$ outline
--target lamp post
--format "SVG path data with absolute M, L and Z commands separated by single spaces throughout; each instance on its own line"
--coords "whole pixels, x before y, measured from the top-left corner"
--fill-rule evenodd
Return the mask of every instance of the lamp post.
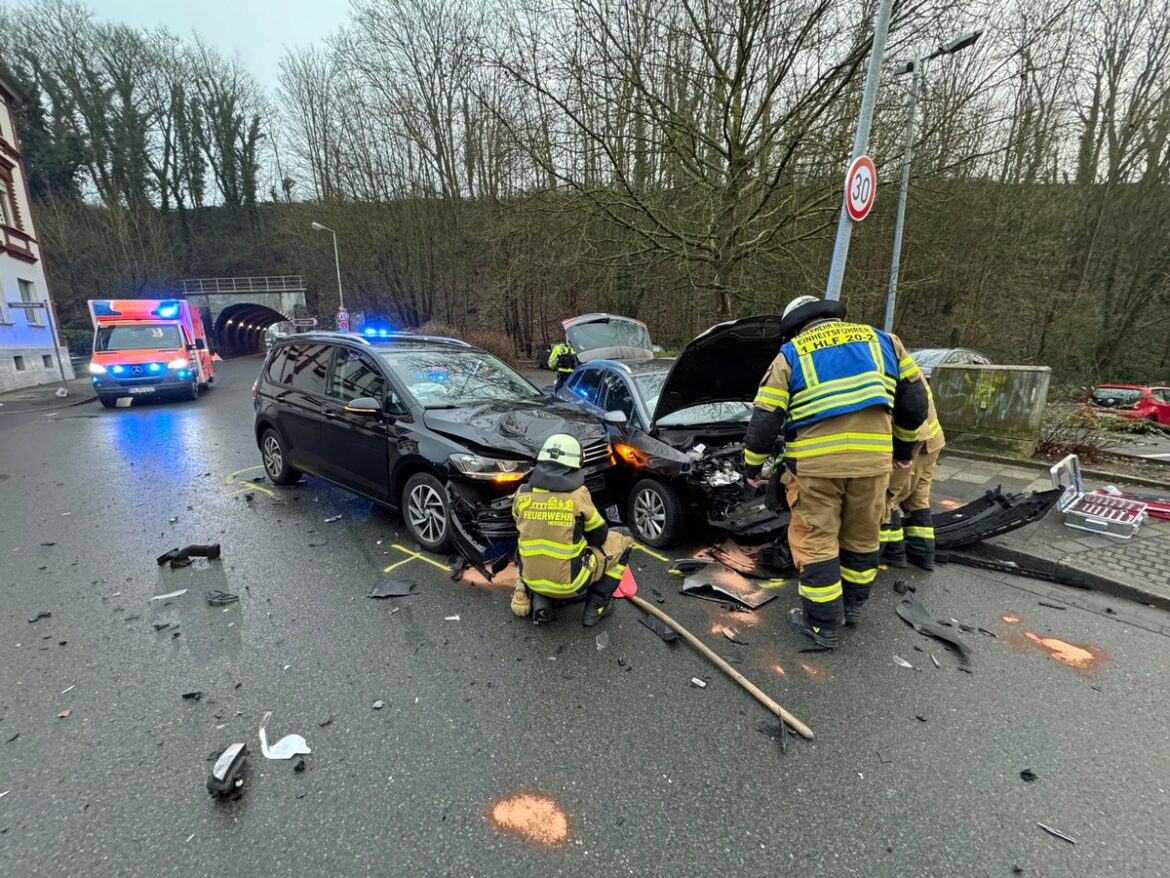
M 921 68 L 925 61 L 957 52 L 974 44 L 981 37 L 982 30 L 962 35 L 927 55 L 917 55 L 908 62 L 899 74 L 911 74 L 911 82 L 908 115 L 902 164 L 900 188 L 896 216 L 894 244 L 883 330 L 892 333 L 902 245 L 916 115 L 917 96 L 921 78 Z
M 339 311 L 345 311 L 340 269 L 336 231 L 315 221 L 311 223 L 311 228 L 316 231 L 327 231 L 331 233 L 333 237 L 333 241 L 339 298 Z

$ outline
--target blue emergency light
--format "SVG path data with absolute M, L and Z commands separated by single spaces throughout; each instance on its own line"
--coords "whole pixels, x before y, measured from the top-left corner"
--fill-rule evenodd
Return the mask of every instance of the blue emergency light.
M 386 327 L 380 327 L 368 326 L 363 329 L 363 335 L 369 338 L 376 337 L 380 337 L 385 338 L 390 336 L 393 330 Z
M 122 374 L 126 371 L 126 367 L 122 365 L 114 365 L 110 367 L 110 371 L 114 374 Z
M 158 317 L 165 319 L 172 319 L 178 316 L 180 308 L 180 303 L 176 301 L 168 301 L 163 303 L 157 308 L 155 312 Z

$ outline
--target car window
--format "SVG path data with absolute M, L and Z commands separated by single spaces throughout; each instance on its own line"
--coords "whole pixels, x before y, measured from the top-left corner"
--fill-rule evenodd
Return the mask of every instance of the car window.
M 295 360 L 290 356 L 290 368 L 286 367 L 284 374 L 292 379 L 286 383 L 291 383 L 294 388 L 303 392 L 323 395 L 326 390 L 326 379 L 332 346 L 321 344 L 295 345 Z
M 632 394 L 623 379 L 614 372 L 606 372 L 601 383 L 601 399 L 599 406 L 604 412 L 619 411 L 625 414 L 630 424 L 637 424 L 639 420 L 636 414 L 635 403 Z
M 581 370 L 578 380 L 571 390 L 583 401 L 592 405 L 600 407 L 600 400 L 602 372 L 598 369 Z
M 450 408 L 484 402 L 537 400 L 544 397 L 532 384 L 500 360 L 485 352 L 472 349 L 414 350 L 391 349 L 378 352 L 393 376 L 426 408 Z
M 1108 408 L 1122 408 L 1135 406 L 1140 400 L 1142 396 L 1142 390 L 1135 388 L 1099 387 L 1092 392 L 1092 400 L 1095 405 Z
M 359 352 L 345 347 L 337 347 L 335 353 L 329 395 L 342 401 L 348 403 L 360 397 L 370 397 L 382 403 L 385 395 L 386 381 L 381 371 L 370 359 Z
M 276 348 L 273 352 L 267 368 L 267 374 L 270 380 L 274 382 L 284 383 L 282 379 L 283 372 L 287 364 L 289 348 L 285 346 Z
M 1170 403 L 1170 388 L 1160 388 L 1153 391 L 1155 396 L 1161 401 L 1165 403 Z
M 750 403 L 734 401 L 702 404 L 687 407 L 671 413 L 658 420 L 654 426 L 659 427 L 708 425 L 747 422 L 753 409 Z M 634 379 L 647 410 L 653 415 L 668 373 L 667 370 L 637 373 Z
M 932 367 L 941 363 L 944 361 L 948 353 L 948 349 L 923 349 L 910 352 L 913 358 L 920 367 Z
M 100 327 L 96 332 L 94 351 L 165 350 L 178 350 L 184 346 L 177 324 L 126 324 Z
M 975 364 L 986 365 L 991 365 L 991 359 L 983 355 L 972 353 L 970 356 L 970 362 Z

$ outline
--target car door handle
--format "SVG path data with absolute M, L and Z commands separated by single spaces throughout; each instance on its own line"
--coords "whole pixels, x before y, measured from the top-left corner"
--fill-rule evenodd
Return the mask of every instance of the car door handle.
M 336 411 L 330 408 L 323 408 L 321 411 L 323 415 L 326 419 L 332 420 L 336 419 L 339 415 Z

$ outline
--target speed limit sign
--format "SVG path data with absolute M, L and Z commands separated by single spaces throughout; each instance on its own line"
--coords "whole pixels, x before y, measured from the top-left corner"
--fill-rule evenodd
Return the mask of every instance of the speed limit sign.
M 846 207 L 851 218 L 858 222 L 866 218 L 873 206 L 876 192 L 876 173 L 873 161 L 865 154 L 852 161 L 846 176 L 845 195 Z

